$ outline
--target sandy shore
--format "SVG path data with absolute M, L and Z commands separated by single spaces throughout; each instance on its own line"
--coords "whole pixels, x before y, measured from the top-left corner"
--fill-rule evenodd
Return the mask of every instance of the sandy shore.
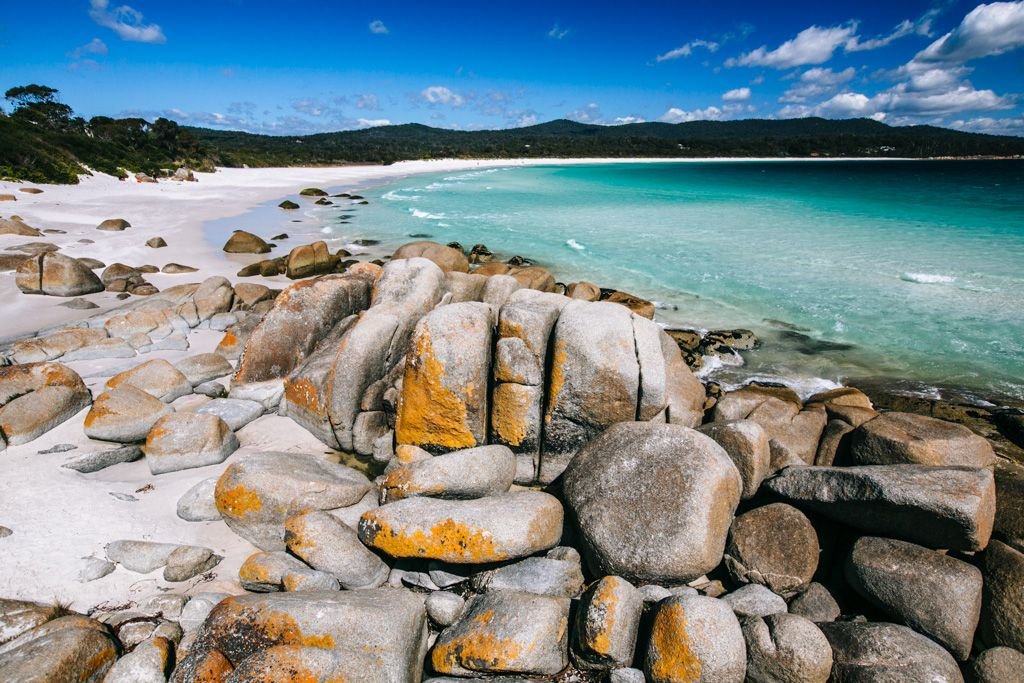
M 323 453 L 327 448 L 292 420 L 269 413 L 236 432 L 242 448 L 221 465 L 184 470 L 154 478 L 144 460 L 116 465 L 88 475 L 61 467 L 67 460 L 117 446 L 88 439 L 82 431 L 86 410 L 24 446 L 11 446 L 0 454 L 0 524 L 14 532 L 3 540 L 0 555 L 0 596 L 41 601 L 63 601 L 80 611 L 132 601 L 166 590 L 185 592 L 238 591 L 237 568 L 256 549 L 219 522 L 185 522 L 174 514 L 179 497 L 197 483 L 222 472 L 225 466 L 252 451 Z M 177 275 L 149 274 L 144 277 L 160 289 L 220 274 L 238 283 L 239 257 L 222 253 L 220 244 L 207 243 L 203 228 L 207 222 L 236 215 L 309 186 L 345 188 L 422 173 L 561 161 L 457 161 L 453 160 L 335 168 L 223 169 L 213 174 L 197 174 L 198 182 L 143 184 L 104 176 L 86 177 L 78 186 L 38 186 L 43 194 L 17 192 L 28 184 L 0 182 L 0 193 L 14 193 L 18 201 L 0 204 L 0 216 L 20 215 L 32 227 L 65 231 L 37 237 L 0 235 L 0 253 L 22 243 L 45 241 L 59 246 L 64 254 L 132 265 L 179 263 L 199 268 L 198 272 Z M 105 545 L 120 538 L 207 546 L 225 558 L 212 573 L 182 585 L 163 582 L 160 570 L 144 576 L 121 568 L 96 581 L 80 582 L 79 574 L 89 557 L 103 557 Z M 17 289 L 13 272 L 0 273 L 0 341 L 90 317 L 101 311 L 67 309 L 61 297 L 24 295 Z M 190 355 L 212 351 L 223 334 L 209 330 L 192 330 L 189 351 L 157 351 L 134 358 L 68 362 L 97 396 L 111 375 L 157 357 L 175 363 Z M 97 231 L 96 226 L 107 218 L 125 218 L 133 226 L 122 232 Z M 208 399 L 193 394 L 171 404 L 178 411 L 193 411 Z M 107 309 L 124 304 L 107 292 L 87 297 Z M 247 278 L 279 289 L 291 283 L 280 275 L 272 280 Z M 169 245 L 158 250 L 145 246 L 147 239 L 161 235 Z M 45 453 L 57 446 L 74 450 Z M 597 163 L 602 160 L 572 161 L 568 163 Z
M 406 161 L 387 166 L 358 166 L 302 168 L 220 169 L 215 173 L 196 173 L 198 182 L 162 181 L 156 184 L 121 181 L 106 175 L 84 176 L 78 185 L 40 185 L 0 181 L 0 194 L 16 194 L 17 202 L 0 202 L 0 216 L 18 215 L 34 228 L 63 230 L 66 234 L 47 234 L 39 239 L 0 234 L 0 253 L 13 246 L 39 240 L 54 243 L 68 256 L 97 258 L 107 264 L 119 262 L 131 265 L 178 263 L 198 268 L 200 273 L 176 275 L 152 274 L 146 278 L 160 289 L 202 276 L 222 275 L 233 280 L 240 265 L 203 237 L 203 225 L 209 221 L 236 216 L 263 203 L 310 186 L 345 187 L 391 180 L 415 174 L 483 168 L 553 164 L 731 162 L 738 159 L 546 159 Z M 80 319 L 86 315 L 60 306 L 63 301 L 55 297 L 22 297 L 14 284 L 13 273 L 0 274 L 0 295 L 3 305 L 0 341 Z M 133 227 L 122 232 L 98 232 L 95 227 L 107 218 L 125 218 Z M 89 299 L 105 307 L 119 304 L 112 294 L 98 294 Z M 169 247 L 159 249 L 146 248 L 145 242 L 156 235 L 165 238 Z M 24 194 L 17 190 L 31 186 L 44 190 L 41 194 Z M 789 162 L 801 159 L 742 159 L 749 162 L 768 161 Z M 272 284 L 257 278 L 249 281 Z

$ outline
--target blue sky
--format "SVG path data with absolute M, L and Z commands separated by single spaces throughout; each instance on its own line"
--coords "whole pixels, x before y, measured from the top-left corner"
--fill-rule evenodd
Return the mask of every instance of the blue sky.
M 795 117 L 873 117 L 896 125 L 926 123 L 976 131 L 1024 135 L 1024 2 L 764 2 L 533 2 L 316 2 L 300 0 L 125 0 L 39 0 L 7 3 L 0 19 L 0 87 L 36 82 L 60 89 L 62 99 L 84 116 L 166 116 L 182 123 L 277 134 L 295 134 L 411 122 L 462 129 L 503 128 L 565 118 L 608 125 L 633 121 Z

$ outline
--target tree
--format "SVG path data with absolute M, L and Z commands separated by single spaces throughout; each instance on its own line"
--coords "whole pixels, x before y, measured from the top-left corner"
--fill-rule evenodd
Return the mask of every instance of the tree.
M 5 93 L 5 97 L 11 104 L 13 108 L 11 116 L 48 128 L 62 131 L 71 128 L 75 124 L 73 108 L 57 100 L 58 90 L 45 86 L 32 84 L 10 88 Z

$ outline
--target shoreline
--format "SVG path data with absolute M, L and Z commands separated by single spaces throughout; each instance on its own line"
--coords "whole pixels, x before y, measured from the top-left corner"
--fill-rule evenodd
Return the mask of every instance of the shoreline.
M 237 590 L 238 569 L 253 548 L 219 522 L 186 522 L 174 515 L 175 504 L 183 494 L 221 468 L 198 468 L 160 475 L 155 484 L 145 460 L 124 463 L 86 474 L 61 467 L 64 461 L 105 450 L 111 445 L 89 439 L 82 431 L 84 411 L 29 443 L 10 447 L 1 455 L 6 468 L 0 498 L 8 502 L 0 523 L 13 529 L 0 561 L 0 596 L 37 600 L 62 599 L 83 610 L 140 598 L 167 587 L 190 593 Z M 67 253 L 130 263 L 178 261 L 201 268 L 196 274 L 145 276 L 161 289 L 177 284 L 201 281 L 212 275 L 225 275 L 234 283 L 266 283 L 276 289 L 293 283 L 283 278 L 237 278 L 238 263 L 205 239 L 204 228 L 210 221 L 240 216 L 249 210 L 310 185 L 336 186 L 383 182 L 417 173 L 442 172 L 478 166 L 423 164 L 374 168 L 372 173 L 352 174 L 350 168 L 322 170 L 238 170 L 202 177 L 198 183 L 124 184 L 108 177 L 65 188 L 47 187 L 41 195 L 27 195 L 3 209 L 5 216 L 15 212 L 37 227 L 67 229 L 67 233 L 35 238 L 0 236 L 0 250 L 35 239 L 68 244 Z M 225 558 L 208 579 L 199 577 L 188 584 L 167 584 L 153 574 L 145 575 L 120 570 L 98 580 L 81 583 L 78 576 L 84 557 L 102 557 L 105 543 L 121 538 L 208 546 Z M 269 413 L 236 431 L 242 447 L 225 462 L 229 464 L 252 452 L 323 453 L 327 447 L 292 419 Z M 189 351 L 157 350 L 136 357 L 70 361 L 66 364 L 79 373 L 95 397 L 102 393 L 109 376 L 158 357 L 176 363 L 186 356 L 213 351 L 224 333 L 200 328 L 189 335 Z M 74 311 L 60 307 L 61 298 L 24 295 L 14 286 L 12 273 L 0 275 L 8 303 L 6 319 L 31 332 L 62 322 L 88 317 L 102 311 Z M 125 216 L 134 226 L 121 233 L 97 232 L 95 226 L 101 219 Z M 192 395 L 177 399 L 172 406 L 182 412 L 193 411 L 206 398 Z M 146 238 L 162 234 L 170 245 L 159 250 L 143 246 Z M 119 307 L 112 293 L 105 292 L 89 297 Z M 75 241 L 86 234 L 95 244 L 81 245 Z M 915 407 L 936 410 L 922 398 Z M 886 391 L 900 382 L 895 379 L 885 383 Z M 6 324 L 0 336 L 7 336 L 11 328 Z M 957 416 L 950 410 L 942 415 L 947 419 Z M 45 567 L 42 579 L 36 572 Z
M 198 268 L 201 273 L 235 278 L 238 264 L 205 238 L 204 226 L 209 222 L 237 217 L 274 199 L 295 193 L 305 185 L 360 187 L 395 182 L 414 175 L 484 168 L 617 164 L 684 163 L 879 161 L 907 161 L 901 158 L 831 158 L 819 157 L 765 158 L 721 157 L 693 159 L 638 158 L 452 159 L 397 162 L 389 165 L 240 168 L 219 167 L 215 173 L 195 173 L 197 183 L 165 179 L 155 183 L 140 183 L 131 179 L 123 181 L 100 173 L 81 177 L 77 186 L 0 181 L 0 192 L 17 195 L 18 201 L 0 203 L 0 216 L 16 215 L 41 228 L 63 230 L 65 234 L 46 234 L 37 240 L 54 243 L 68 256 L 98 258 L 108 265 L 117 262 L 139 265 L 156 261 L 180 263 Z M 85 317 L 59 307 L 59 302 L 25 302 L 11 279 L 0 274 L 0 294 L 8 303 L 8 320 L 19 321 L 0 328 L 0 344 Z M 100 233 L 94 227 L 107 218 L 125 218 L 133 227 L 120 233 Z M 0 253 L 35 239 L 0 234 Z M 159 289 L 184 281 L 181 275 L 152 274 L 151 280 Z M 144 247 L 146 239 L 174 234 L 167 247 L 157 250 Z M 94 297 L 103 309 L 121 305 L 111 294 L 103 293 Z M 17 191 L 33 187 L 44 191 L 31 196 Z M 256 277 L 250 281 L 267 285 L 265 279 Z M 79 244 L 80 239 L 94 239 L 92 244 Z
M 321 235 L 319 231 L 294 236 L 268 255 L 228 254 L 221 250 L 222 240 L 211 234 L 218 223 L 232 223 L 231 228 L 251 229 L 242 219 L 252 212 L 275 211 L 278 200 L 295 197 L 303 186 L 320 186 L 331 191 L 365 191 L 421 175 L 481 169 L 545 166 L 688 163 L 875 161 L 926 161 L 931 159 L 802 157 L 798 158 L 759 158 L 725 157 L 690 159 L 636 157 L 625 159 L 612 158 L 476 160 L 455 159 L 399 162 L 393 164 L 239 169 L 221 167 L 214 173 L 196 173 L 199 182 L 164 180 L 154 184 L 123 181 L 104 175 L 84 176 L 80 185 L 42 185 L 1 181 L 0 192 L 16 193 L 19 201 L 0 204 L 0 216 L 15 214 L 41 229 L 64 229 L 67 234 L 45 234 L 38 239 L 0 234 L 0 252 L 25 242 L 44 241 L 56 244 L 67 256 L 100 258 L 107 266 L 118 261 L 129 265 L 179 263 L 197 268 L 199 272 L 174 275 L 154 273 L 145 277 L 160 289 L 214 275 L 280 289 L 294 283 L 281 276 L 266 278 L 259 276 L 237 279 L 239 268 L 264 258 L 285 255 L 292 247 L 324 238 L 333 248 L 346 247 L 357 258 L 371 259 L 389 256 L 395 244 L 356 248 L 340 243 L 344 238 Z M 8 320 L 0 330 L 0 344 L 73 323 L 99 311 L 75 311 L 60 306 L 65 300 L 55 297 L 21 295 L 11 273 L 0 273 L 0 295 L 6 295 Z M 743 371 L 744 364 L 723 367 L 703 378 L 713 381 L 717 373 L 730 385 L 752 381 L 792 382 L 795 387 L 802 383 L 807 393 L 857 377 L 925 387 L 919 396 L 942 391 L 941 382 L 895 373 L 893 368 L 855 363 L 848 372 L 830 376 L 761 375 L 753 368 Z M 974 395 L 984 404 L 1020 405 L 1016 397 L 976 385 L 946 384 L 957 396 Z M 667 327 L 701 330 L 703 325 L 678 313 L 672 300 L 656 316 Z M 133 227 L 121 232 L 97 232 L 94 225 L 113 217 L 127 218 Z M 570 275 L 561 269 L 556 258 L 523 253 L 562 278 Z M 90 295 L 105 311 L 124 305 L 111 292 Z M 767 333 L 778 332 L 769 320 L 749 320 L 737 324 Z M 306 214 L 321 207 L 305 206 L 295 213 L 311 224 L 325 225 L 320 217 L 307 218 Z M 154 250 L 143 245 L 147 239 L 159 236 L 166 238 L 169 246 Z M 17 193 L 20 187 L 40 187 L 44 193 L 35 195 Z M 95 240 L 93 244 L 79 244 L 82 238 Z M 600 286 L 618 287 L 622 283 L 608 282 Z M 681 291 L 680 298 L 698 295 Z

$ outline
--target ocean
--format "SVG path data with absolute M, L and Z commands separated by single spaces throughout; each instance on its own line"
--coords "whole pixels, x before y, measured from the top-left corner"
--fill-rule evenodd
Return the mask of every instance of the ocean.
M 703 329 L 748 328 L 762 339 L 761 349 L 746 354 L 744 366 L 712 364 L 705 372 L 729 384 L 754 379 L 789 382 L 803 394 L 854 378 L 912 379 L 924 393 L 948 386 L 966 388 L 985 396 L 1024 400 L 1024 161 L 756 161 L 544 166 L 484 169 L 453 174 L 420 175 L 361 190 L 369 205 L 317 207 L 306 212 L 335 248 L 362 238 L 396 246 L 420 234 L 440 242 L 483 243 L 503 258 L 518 254 L 550 268 L 561 282 L 585 280 L 657 301 L 659 322 Z

